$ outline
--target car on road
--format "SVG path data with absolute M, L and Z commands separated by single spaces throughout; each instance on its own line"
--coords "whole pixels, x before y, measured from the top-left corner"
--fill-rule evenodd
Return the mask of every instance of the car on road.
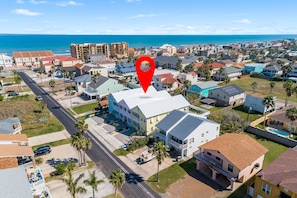
M 36 101 L 43 101 L 43 99 L 41 95 L 37 95 L 36 97 Z
M 51 149 L 50 146 L 40 146 L 42 147 L 38 147 L 34 152 L 34 156 L 38 156 L 47 154 L 51 153 Z
M 9 91 L 8 96 L 18 96 L 20 94 L 14 91 L 11 92 L 10 93 Z

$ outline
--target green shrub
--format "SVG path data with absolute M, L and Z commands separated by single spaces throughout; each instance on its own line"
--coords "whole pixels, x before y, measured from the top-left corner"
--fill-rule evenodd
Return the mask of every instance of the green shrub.
M 2 95 L 0 95 L 0 101 L 3 101 L 4 100 L 4 96 Z
M 43 158 L 36 158 L 36 160 L 35 160 L 37 164 L 42 164 L 43 162 Z
M 64 174 L 66 166 L 65 165 L 61 163 L 61 164 L 56 165 L 55 167 L 56 171 L 55 170 L 55 175 L 60 175 Z

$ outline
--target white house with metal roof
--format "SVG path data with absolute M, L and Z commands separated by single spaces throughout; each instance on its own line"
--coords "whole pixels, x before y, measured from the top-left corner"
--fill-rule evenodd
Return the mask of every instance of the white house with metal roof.
M 176 150 L 180 152 L 181 156 L 188 156 L 192 155 L 196 150 L 197 152 L 198 147 L 205 143 L 214 139 L 219 136 L 220 128 L 220 124 L 207 119 L 202 116 L 177 110 L 173 110 L 172 112 L 168 114 L 165 118 L 156 125 L 157 130 L 154 134 L 155 140 L 159 140 L 164 141 L 167 146 Z
M 119 119 L 125 122 L 130 126 L 139 130 L 147 134 L 149 134 L 155 131 L 155 125 L 165 117 L 169 113 L 174 109 L 178 109 L 184 111 L 188 111 L 190 105 L 187 101 L 182 95 L 172 96 L 165 90 L 161 91 L 157 91 L 154 87 L 150 86 L 145 94 L 141 88 L 135 89 L 114 93 L 109 95 L 109 112 Z

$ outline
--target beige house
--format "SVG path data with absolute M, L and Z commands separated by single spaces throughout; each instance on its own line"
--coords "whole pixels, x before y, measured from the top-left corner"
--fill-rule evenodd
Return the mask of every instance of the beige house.
M 230 183 L 230 189 L 233 190 L 233 186 L 235 181 L 243 183 L 260 171 L 262 167 L 265 154 L 268 150 L 251 137 L 245 134 L 235 134 L 227 133 L 211 141 L 206 143 L 199 147 L 200 150 L 196 154 L 195 152 L 196 164 L 197 164 L 196 169 L 201 172 L 209 175 L 212 179 L 216 181 L 219 177 L 229 181 Z
M 38 66 L 40 59 L 48 57 L 53 56 L 53 52 L 48 50 L 46 51 L 31 51 L 13 52 L 12 54 L 14 61 L 15 65 L 18 66 L 33 66 L 38 67 Z
M 52 57 L 48 57 L 40 59 L 40 66 L 47 74 L 51 69 L 53 65 L 56 68 L 64 69 L 68 70 L 68 68 L 72 68 L 77 64 L 79 64 L 83 62 L 79 59 L 69 56 L 50 56 Z

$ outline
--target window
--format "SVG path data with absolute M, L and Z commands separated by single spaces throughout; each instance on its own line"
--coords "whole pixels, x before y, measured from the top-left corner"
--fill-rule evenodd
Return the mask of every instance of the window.
M 218 157 L 216 157 L 216 160 L 220 161 L 221 159 Z
M 194 143 L 194 138 L 191 138 L 190 140 L 190 144 L 193 143 Z
M 268 184 L 264 183 L 262 183 L 262 191 L 267 194 L 269 195 L 271 192 L 271 188 Z
M 228 171 L 233 172 L 233 166 L 229 164 L 228 165 Z
M 208 133 L 208 131 L 205 132 Z
M 216 129 L 218 132 L 219 127 L 217 127 Z
M 204 133 L 203 134 L 202 132 L 201 137 L 204 137 Z
M 212 154 L 209 152 L 207 152 L 207 155 L 211 156 Z

